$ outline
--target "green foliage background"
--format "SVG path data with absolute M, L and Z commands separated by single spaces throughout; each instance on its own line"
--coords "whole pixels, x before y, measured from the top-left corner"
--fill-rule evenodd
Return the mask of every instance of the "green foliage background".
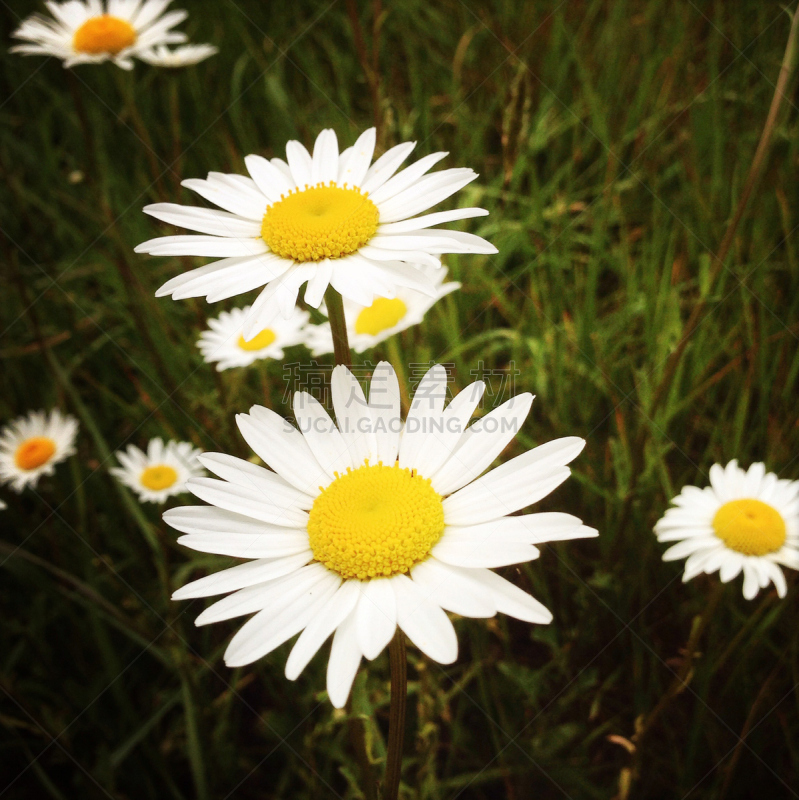
M 249 669 L 228 671 L 220 657 L 237 623 L 193 628 L 203 602 L 171 603 L 171 590 L 228 562 L 181 549 L 155 507 L 141 506 L 107 474 L 112 451 L 160 434 L 248 458 L 232 417 L 257 401 L 281 410 L 286 384 L 281 363 L 217 374 L 202 362 L 194 343 L 206 317 L 222 310 L 199 301 L 155 300 L 154 289 L 192 261 L 135 256 L 133 246 L 168 229 L 140 212 L 148 201 L 197 202 L 179 181 L 214 170 L 241 172 L 245 154 L 281 155 L 289 137 L 311 143 L 320 127 L 333 126 L 346 147 L 366 125 L 379 124 L 379 150 L 409 138 L 418 141 L 415 157 L 441 148 L 451 153 L 444 166 L 473 166 L 482 176 L 456 198 L 459 205 L 483 205 L 492 216 L 463 224 L 498 245 L 499 256 L 447 257 L 450 272 L 465 285 L 398 341 L 404 361 L 454 363 L 454 391 L 472 380 L 473 370 L 518 371 L 514 389 L 538 395 L 529 421 L 503 459 L 550 438 L 575 434 L 589 440 L 572 479 L 542 507 L 570 511 L 601 531 L 600 539 L 554 545 L 535 563 L 503 572 L 554 610 L 552 626 L 536 627 L 506 619 L 457 621 L 461 657 L 445 669 L 412 655 L 404 798 L 595 798 L 634 798 L 797 797 L 799 644 L 795 575 L 785 601 L 770 591 L 745 602 L 738 580 L 725 588 L 699 645 L 688 688 L 670 701 L 633 756 L 629 751 L 637 720 L 668 693 L 694 620 L 712 597 L 717 578 L 680 583 L 680 564 L 664 564 L 651 527 L 682 484 L 704 484 L 712 462 L 763 460 L 782 477 L 798 478 L 799 278 L 797 255 L 797 118 L 793 82 L 764 176 L 717 284 L 709 281 L 712 259 L 738 198 L 771 101 L 790 22 L 780 3 L 634 0 L 376 2 L 190 0 L 190 39 L 218 44 L 221 54 L 196 67 L 173 73 L 139 64 L 131 75 L 110 65 L 65 71 L 57 61 L 0 54 L 0 293 L 3 421 L 35 408 L 58 406 L 80 417 L 79 455 L 19 498 L 3 490 L 0 669 L 0 798 L 363 798 L 356 743 L 365 732 L 366 757 L 381 774 L 387 724 L 387 656 L 361 670 L 348 712 L 334 712 L 323 693 L 326 658 L 321 653 L 295 684 L 282 677 L 288 645 Z M 662 404 L 653 410 L 653 396 L 692 307 L 703 298 L 708 303 Z M 3 38 L 40 3 L 0 4 Z M 308 359 L 299 347 L 286 360 Z

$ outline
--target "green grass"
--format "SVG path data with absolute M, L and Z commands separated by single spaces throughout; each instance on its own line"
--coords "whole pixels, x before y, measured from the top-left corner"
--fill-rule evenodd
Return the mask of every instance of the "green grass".
M 57 62 L 0 54 L 0 196 L 1 422 L 35 408 L 57 406 L 81 417 L 79 455 L 19 498 L 3 490 L 0 675 L 0 798 L 362 798 L 352 735 L 364 719 L 369 757 L 385 756 L 389 663 L 383 654 L 357 678 L 351 713 L 333 712 L 323 692 L 326 660 L 321 654 L 295 684 L 282 677 L 287 645 L 249 669 L 228 671 L 220 657 L 237 623 L 194 629 L 201 602 L 171 603 L 172 589 L 225 563 L 181 549 L 155 507 L 140 506 L 107 474 L 112 451 L 160 435 L 247 457 L 232 417 L 257 402 L 282 410 L 283 365 L 215 374 L 194 348 L 199 328 L 222 307 L 153 297 L 155 289 L 189 263 L 134 255 L 133 246 L 167 229 L 140 212 L 148 201 L 196 202 L 179 180 L 212 171 L 242 171 L 245 154 L 281 155 L 288 137 L 310 142 L 322 126 L 332 126 L 346 145 L 376 119 L 381 150 L 404 139 L 418 140 L 416 155 L 448 149 L 445 166 L 472 166 L 482 177 L 457 197 L 460 205 L 484 205 L 492 215 L 463 225 L 496 243 L 500 255 L 448 257 L 450 272 L 465 285 L 398 341 L 404 361 L 454 363 L 454 390 L 469 382 L 474 369 L 519 370 L 513 389 L 537 394 L 531 418 L 503 459 L 556 436 L 581 435 L 589 441 L 570 481 L 542 506 L 575 513 L 602 532 L 598 540 L 553 545 L 533 564 L 503 571 L 554 610 L 553 625 L 541 628 L 502 618 L 456 621 L 461 653 L 446 669 L 413 654 L 404 776 L 405 798 L 611 798 L 634 761 L 620 742 L 668 690 L 696 615 L 708 605 L 717 577 L 680 584 L 680 564 L 664 564 L 651 527 L 683 484 L 704 484 L 712 462 L 763 460 L 782 477 L 798 478 L 799 272 L 797 257 L 799 125 L 791 91 L 761 183 L 718 281 L 710 286 L 711 259 L 736 204 L 768 110 L 790 23 L 780 3 L 634 0 L 530 3 L 408 0 L 360 7 L 361 58 L 347 4 L 193 1 L 186 29 L 193 40 L 218 43 L 220 55 L 184 72 L 83 66 L 68 74 Z M 791 574 L 789 596 L 780 602 L 772 590 L 745 602 L 738 581 L 726 586 L 700 643 L 690 686 L 670 703 L 641 747 L 633 798 L 794 797 L 799 763 L 797 590 Z M 661 405 L 652 400 L 693 306 L 708 303 Z M 41 7 L 33 2 L 0 6 L 4 43 L 21 16 Z M 287 360 L 308 360 L 300 347 Z M 388 356 L 381 347 L 363 360 Z

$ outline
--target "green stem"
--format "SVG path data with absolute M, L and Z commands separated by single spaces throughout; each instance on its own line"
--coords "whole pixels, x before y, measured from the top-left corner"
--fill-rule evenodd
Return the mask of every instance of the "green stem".
M 400 388 L 400 396 L 402 411 L 406 416 L 410 407 L 410 398 L 408 392 L 408 385 L 406 372 L 403 358 L 398 343 L 398 337 L 396 335 L 389 338 L 386 343 L 388 354 L 397 375 Z
M 383 790 L 383 800 L 397 800 L 401 775 L 402 759 L 402 751 L 405 729 L 405 720 L 407 701 L 407 664 L 404 634 L 398 629 L 390 643 L 389 652 L 391 679 L 391 691 L 387 761 L 385 779 Z
M 341 295 L 330 285 L 325 294 L 325 301 L 333 339 L 335 361 L 337 365 L 343 365 L 349 368 L 353 362 L 349 344 L 343 303 Z

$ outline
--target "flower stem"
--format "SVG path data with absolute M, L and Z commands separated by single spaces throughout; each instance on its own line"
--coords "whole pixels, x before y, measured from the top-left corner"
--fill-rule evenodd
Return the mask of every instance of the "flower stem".
M 391 691 L 387 761 L 382 800 L 397 800 L 401 775 L 402 757 L 407 699 L 407 664 L 404 634 L 398 629 L 390 643 L 389 652 L 391 679 Z
M 352 357 L 349 345 L 343 302 L 340 294 L 330 285 L 325 293 L 325 301 L 333 339 L 335 361 L 337 365 L 343 365 L 349 368 L 352 363 Z
M 398 344 L 398 336 L 396 335 L 389 338 L 386 343 L 388 354 L 397 375 L 400 388 L 400 396 L 402 411 L 406 416 L 410 407 L 410 400 L 408 392 L 408 385 L 406 372 L 403 357 Z

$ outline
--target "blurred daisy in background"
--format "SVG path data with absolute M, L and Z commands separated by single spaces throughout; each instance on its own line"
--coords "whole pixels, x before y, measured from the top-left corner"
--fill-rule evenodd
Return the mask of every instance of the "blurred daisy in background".
M 266 358 L 283 359 L 283 348 L 303 343 L 307 337 L 305 329 L 309 319 L 309 313 L 296 308 L 288 319 L 280 318 L 275 319 L 269 328 L 262 329 L 253 339 L 245 340 L 242 333 L 244 320 L 249 311 L 248 307 L 223 312 L 216 318 L 208 320 L 209 329 L 202 333 L 197 343 L 207 364 L 217 362 L 217 372 L 230 368 L 248 366 L 257 360 Z
M 98 64 L 111 59 L 119 67 L 128 70 L 133 67 L 133 57 L 158 58 L 156 47 L 186 42 L 186 34 L 170 30 L 188 16 L 187 11 L 179 10 L 164 13 L 171 0 L 108 0 L 105 4 L 100 0 L 67 0 L 67 2 L 46 2 L 52 17 L 36 13 L 25 20 L 11 36 L 27 43 L 11 47 L 11 52 L 33 55 L 53 56 L 62 59 L 66 68 L 86 63 Z
M 158 219 L 199 233 L 162 237 L 138 245 L 136 252 L 160 256 L 192 256 L 222 259 L 172 278 L 158 290 L 157 296 L 171 295 L 175 299 L 204 296 L 210 303 L 265 286 L 249 312 L 243 336 L 250 338 L 272 323 L 276 315 L 290 316 L 302 285 L 307 283 L 304 299 L 311 306 L 318 309 L 328 285 L 353 302 L 369 307 L 376 297 L 392 298 L 400 286 L 436 295 L 437 288 L 420 266 L 440 267 L 441 253 L 495 253 L 497 248 L 478 236 L 458 231 L 430 229 L 437 224 L 488 214 L 481 208 L 463 208 L 414 217 L 459 191 L 478 176 L 472 169 L 458 168 L 426 174 L 447 153 L 432 153 L 397 174 L 398 168 L 414 148 L 414 142 L 394 146 L 372 164 L 376 130 L 366 130 L 353 146 L 340 153 L 335 132 L 329 129 L 320 132 L 311 155 L 299 141 L 289 141 L 286 147 L 287 160 L 250 155 L 244 159 L 251 177 L 210 172 L 207 180 L 191 179 L 182 183 L 224 211 L 166 203 L 150 204 L 143 211 Z
M 445 611 L 469 617 L 492 617 L 498 612 L 532 623 L 548 624 L 553 615 L 538 601 L 491 569 L 537 559 L 539 543 L 598 535 L 571 515 L 551 512 L 508 517 L 545 497 L 570 476 L 567 464 L 583 450 L 584 440 L 572 436 L 541 445 L 480 476 L 509 444 L 530 411 L 532 395 L 514 397 L 467 429 L 466 425 L 485 391 L 481 381 L 466 388 L 444 409 L 448 374 L 438 364 L 420 381 L 406 423 L 401 422 L 399 385 L 392 367 L 383 361 L 373 373 L 368 402 L 358 381 L 346 367 L 335 367 L 330 387 L 338 425 L 308 392 L 296 392 L 293 407 L 300 431 L 272 410 L 257 405 L 236 420 L 244 438 L 271 470 L 225 454 L 203 454 L 199 460 L 218 477 L 191 479 L 189 491 L 212 505 L 174 508 L 164 513 L 164 521 L 185 534 L 178 542 L 196 550 L 252 560 L 191 583 L 174 593 L 175 600 L 233 593 L 208 607 L 195 621 L 200 625 L 253 614 L 233 638 L 224 656 L 229 667 L 255 662 L 300 632 L 286 664 L 286 677 L 295 680 L 324 642 L 333 634 L 326 684 L 333 706 L 343 707 L 362 658 L 376 659 L 399 627 L 422 652 L 439 663 L 453 663 L 458 653 L 457 635 Z
M 767 473 L 763 463 L 754 463 L 745 472 L 734 459 L 724 468 L 716 463 L 710 470 L 710 486 L 702 489 L 687 485 L 672 502 L 677 507 L 668 509 L 654 528 L 660 542 L 678 542 L 664 552 L 663 561 L 687 558 L 683 579 L 684 583 L 702 573 L 711 574 L 719 570 L 720 580 L 725 583 L 743 573 L 743 594 L 746 599 L 753 599 L 758 592 L 773 582 L 780 597 L 784 597 L 787 591 L 786 582 L 780 565 L 799 570 L 799 482 L 779 478 L 773 473 Z
M 205 474 L 198 458 L 202 451 L 195 448 L 190 443 L 170 441 L 165 445 L 160 437 L 150 440 L 146 453 L 133 445 L 129 445 L 126 451 L 117 451 L 116 456 L 122 466 L 110 468 L 109 472 L 122 483 L 137 493 L 142 502 L 164 503 L 168 497 L 188 491 L 185 485 L 190 478 Z
M 153 66 L 169 68 L 178 68 L 196 64 L 216 54 L 219 49 L 215 46 L 207 44 L 193 45 L 189 44 L 172 49 L 162 45 L 151 50 L 139 53 L 137 57 Z
M 349 300 L 343 302 L 350 346 L 356 353 L 361 353 L 394 335 L 414 325 L 421 323 L 425 315 L 438 300 L 461 287 L 459 282 L 444 283 L 447 272 L 445 266 L 435 270 L 426 269 L 437 291 L 433 296 L 411 289 L 399 288 L 393 298 L 376 297 L 370 305 L 365 306 Z M 329 324 L 308 326 L 306 342 L 314 357 L 334 352 L 332 334 Z
M 0 431 L 0 482 L 10 484 L 15 491 L 20 492 L 27 487 L 35 487 L 41 475 L 52 475 L 57 464 L 76 452 L 74 444 L 78 428 L 78 421 L 71 416 L 62 414 L 58 409 L 54 409 L 48 414 L 43 411 L 32 412 L 11 422 Z

